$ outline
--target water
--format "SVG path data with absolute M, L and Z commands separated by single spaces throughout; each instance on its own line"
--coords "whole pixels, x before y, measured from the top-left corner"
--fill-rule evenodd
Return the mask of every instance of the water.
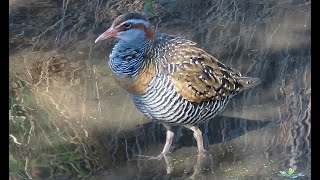
M 279 171 L 286 171 L 291 167 L 294 171 L 306 175 L 300 179 L 311 179 L 311 134 L 311 1 L 200 1 L 185 0 L 177 1 L 158 1 L 154 4 L 152 22 L 157 25 L 157 31 L 182 36 L 197 42 L 199 46 L 226 64 L 238 70 L 244 75 L 261 78 L 262 82 L 259 86 L 238 95 L 231 101 L 225 111 L 207 123 L 201 126 L 207 151 L 204 157 L 197 157 L 195 140 L 189 130 L 179 127 L 174 128 L 176 134 L 173 144 L 173 150 L 168 159 L 159 160 L 146 160 L 139 155 L 156 155 L 161 152 L 165 141 L 165 129 L 160 125 L 152 123 L 136 109 L 125 91 L 116 85 L 105 62 L 115 41 L 94 44 L 94 39 L 110 26 L 112 20 L 123 11 L 143 11 L 143 1 L 109 1 L 99 0 L 83 1 L 25 1 L 10 0 L 9 13 L 10 80 L 9 127 L 10 142 L 9 149 L 9 173 L 12 179 L 38 178 L 53 179 L 188 179 L 282 179 L 278 175 Z

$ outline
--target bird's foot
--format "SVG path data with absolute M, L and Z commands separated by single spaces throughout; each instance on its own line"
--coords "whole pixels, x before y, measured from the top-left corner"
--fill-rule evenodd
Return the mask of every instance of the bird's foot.
M 204 149 L 200 150 L 198 150 L 198 155 L 204 155 L 208 152 Z
M 157 157 L 156 155 L 155 159 L 160 160 L 163 158 L 166 158 L 168 153 L 162 153 L 164 152 L 160 153 Z
M 166 158 L 168 153 L 162 153 L 164 152 L 161 153 L 157 156 L 153 156 L 139 155 L 135 155 L 137 156 L 145 159 L 146 160 L 161 160 L 162 158 Z

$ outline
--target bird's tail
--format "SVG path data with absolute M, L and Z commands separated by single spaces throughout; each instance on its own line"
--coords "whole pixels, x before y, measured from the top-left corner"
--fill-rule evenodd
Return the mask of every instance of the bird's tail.
M 243 89 L 241 90 L 243 90 L 247 89 L 252 88 L 260 84 L 261 82 L 262 81 L 258 78 L 244 77 L 239 77 L 238 81 L 243 87 Z

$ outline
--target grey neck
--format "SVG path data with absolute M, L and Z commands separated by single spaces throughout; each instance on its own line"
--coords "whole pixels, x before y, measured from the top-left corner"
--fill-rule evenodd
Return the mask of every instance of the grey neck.
M 148 41 L 130 41 L 130 42 L 123 40 L 119 40 L 113 49 L 111 54 L 110 55 L 110 59 L 109 64 L 115 75 L 127 77 L 133 77 L 139 73 L 139 71 L 143 65 L 144 61 L 144 54 L 147 47 Z

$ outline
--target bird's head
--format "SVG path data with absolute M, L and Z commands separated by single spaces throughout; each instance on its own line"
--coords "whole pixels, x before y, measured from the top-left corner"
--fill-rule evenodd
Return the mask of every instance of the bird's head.
M 121 15 L 116 18 L 113 22 L 110 28 L 100 35 L 95 41 L 95 43 L 99 41 L 100 41 L 114 37 L 118 38 L 124 41 L 130 42 L 140 40 L 145 40 L 149 39 L 150 40 L 155 38 L 155 33 L 154 29 L 150 23 L 148 22 L 147 18 L 142 15 L 138 13 L 130 13 L 122 15 Z

